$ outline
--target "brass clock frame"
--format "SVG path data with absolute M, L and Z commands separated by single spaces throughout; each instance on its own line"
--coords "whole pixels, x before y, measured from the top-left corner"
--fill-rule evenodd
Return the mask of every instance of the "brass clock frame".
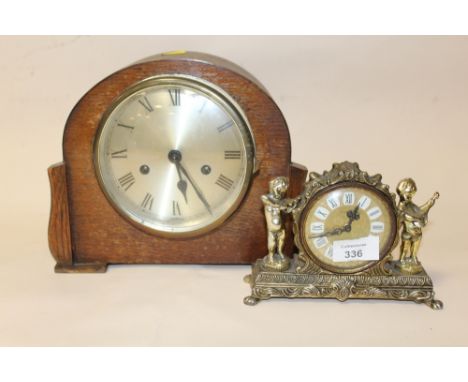
M 317 266 L 329 271 L 337 273 L 354 273 L 366 270 L 381 261 L 388 261 L 388 256 L 398 243 L 397 229 L 398 225 L 398 218 L 396 213 L 395 194 L 390 192 L 388 186 L 381 183 L 381 177 L 369 177 L 365 172 L 351 172 L 346 174 L 352 178 L 343 180 L 339 174 L 334 173 L 335 168 L 329 173 L 332 173 L 328 179 L 326 184 L 312 182 L 306 183 L 306 191 L 301 198 L 301 203 L 293 212 L 294 224 L 295 240 L 295 244 L 299 251 L 300 258 L 306 265 L 304 266 L 310 267 L 309 261 L 313 261 Z M 335 268 L 327 264 L 322 262 L 314 255 L 313 250 L 306 244 L 306 230 L 300 228 L 303 226 L 311 208 L 315 200 L 323 195 L 343 187 L 353 187 L 366 189 L 375 193 L 383 200 L 390 214 L 392 222 L 390 239 L 379 255 L 379 260 L 370 261 L 358 267 L 345 269 Z M 310 256 L 305 256 L 307 252 Z
M 252 273 L 243 278 L 251 287 L 251 294 L 243 300 L 246 305 L 256 305 L 259 301 L 276 297 L 299 298 L 334 298 L 340 301 L 351 299 L 379 299 L 412 301 L 425 304 L 434 309 L 442 309 L 443 305 L 441 301 L 435 300 L 432 281 L 422 266 L 415 272 L 407 271 L 401 264 L 401 260 L 393 260 L 392 251 L 398 244 L 398 231 L 401 224 L 402 214 L 395 200 L 395 194 L 389 191 L 389 186 L 382 183 L 382 176 L 378 174 L 371 176 L 366 172 L 361 171 L 357 163 L 344 162 L 333 164 L 331 171 L 326 171 L 321 175 L 312 171 L 301 194 L 293 199 L 278 199 L 277 206 L 281 211 L 292 214 L 294 219 L 293 233 L 298 252 L 288 263 L 290 267 L 282 270 L 265 261 L 266 257 L 255 262 L 252 267 Z M 385 196 L 391 205 L 396 220 L 393 243 L 389 248 L 381 252 L 380 260 L 373 261 L 367 266 L 352 272 L 339 272 L 318 262 L 303 243 L 304 229 L 304 213 L 316 196 L 339 185 L 352 183 L 371 188 Z

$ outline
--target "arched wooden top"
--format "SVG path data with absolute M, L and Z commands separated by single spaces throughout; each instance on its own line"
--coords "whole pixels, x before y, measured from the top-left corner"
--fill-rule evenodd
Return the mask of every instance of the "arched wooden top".
M 197 53 L 192 58 L 188 55 L 163 55 L 131 65 L 108 76 L 85 94 L 73 109 L 66 123 L 64 135 L 63 150 L 66 172 L 74 262 L 79 263 L 249 263 L 266 253 L 266 232 L 260 196 L 268 190 L 268 181 L 273 177 L 290 174 L 291 151 L 288 127 L 281 112 L 276 104 L 257 80 L 232 64 L 226 64 L 225 60 Z M 114 210 L 105 197 L 98 183 L 93 160 L 93 150 L 94 140 L 102 117 L 112 102 L 129 87 L 150 76 L 183 74 L 209 81 L 229 94 L 243 110 L 249 122 L 256 144 L 256 157 L 259 169 L 241 205 L 222 226 L 202 236 L 183 240 L 165 239 L 144 232 L 130 224 Z

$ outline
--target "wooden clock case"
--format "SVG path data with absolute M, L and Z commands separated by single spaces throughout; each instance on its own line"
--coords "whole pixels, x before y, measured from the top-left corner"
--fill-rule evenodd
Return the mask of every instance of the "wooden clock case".
M 101 81 L 85 94 L 73 109 L 65 125 L 63 144 L 64 161 L 48 168 L 52 197 L 49 227 L 49 246 L 56 263 L 55 272 L 105 272 L 108 264 L 144 263 L 249 264 L 268 253 L 265 241 L 266 232 L 261 195 L 268 191 L 268 183 L 272 178 L 282 175 L 290 175 L 290 194 L 297 194 L 304 183 L 307 171 L 303 166 L 291 164 L 291 149 L 289 131 L 281 111 L 261 84 L 249 74 L 237 66 L 225 60 L 207 54 L 182 52 L 175 54 L 164 54 L 152 57 L 118 71 Z M 223 89 L 241 106 L 250 124 L 256 145 L 256 158 L 259 169 L 253 178 L 249 189 L 238 209 L 218 228 L 200 236 L 183 239 L 166 238 L 144 232 L 128 222 L 110 204 L 99 185 L 94 165 L 93 145 L 100 121 L 110 104 L 127 88 L 144 79 L 163 74 L 183 74 L 203 79 Z M 291 252 L 293 243 L 289 242 L 287 246 Z

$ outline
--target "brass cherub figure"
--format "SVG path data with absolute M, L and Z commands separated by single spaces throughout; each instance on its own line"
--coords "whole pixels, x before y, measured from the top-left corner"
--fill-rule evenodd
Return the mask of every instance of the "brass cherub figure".
M 399 197 L 398 209 L 402 228 L 400 257 L 398 265 L 402 272 L 410 274 L 415 274 L 422 271 L 422 267 L 417 257 L 417 253 L 422 239 L 422 228 L 427 224 L 429 211 L 433 206 L 439 197 L 439 193 L 435 192 L 431 198 L 421 206 L 417 206 L 412 200 L 417 190 L 414 180 L 410 178 L 406 178 L 399 182 L 397 189 L 397 193 Z
M 263 265 L 266 269 L 280 271 L 288 269 L 290 263 L 288 258 L 283 252 L 285 240 L 285 231 L 282 216 L 282 212 L 290 212 L 297 203 L 294 199 L 289 199 L 285 198 L 289 185 L 287 177 L 278 177 L 269 182 L 269 194 L 262 195 L 261 199 L 264 205 L 264 210 L 268 233 L 268 255 L 263 258 Z

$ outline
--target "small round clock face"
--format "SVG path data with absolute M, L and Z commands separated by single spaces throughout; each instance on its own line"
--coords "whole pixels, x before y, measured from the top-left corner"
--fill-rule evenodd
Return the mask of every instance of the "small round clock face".
M 396 220 L 391 203 L 380 191 L 364 185 L 354 184 L 338 185 L 316 195 L 310 202 L 304 213 L 302 222 L 302 240 L 307 251 L 326 269 L 338 272 L 353 272 L 364 269 L 376 261 L 369 260 L 360 260 L 361 252 L 346 253 L 346 258 L 336 259 L 333 254 L 333 249 L 335 241 L 350 240 L 356 240 L 357 245 L 362 240 L 372 236 L 378 238 L 379 258 L 383 257 L 392 247 L 396 234 Z
M 238 106 L 221 91 L 201 81 L 186 78 L 167 77 L 152 79 L 139 84 L 125 93 L 111 108 L 103 120 L 95 144 L 95 161 L 98 177 L 107 197 L 119 212 L 141 227 L 167 235 L 190 235 L 208 231 L 222 223 L 240 203 L 248 188 L 254 164 L 254 143 L 249 127 Z

